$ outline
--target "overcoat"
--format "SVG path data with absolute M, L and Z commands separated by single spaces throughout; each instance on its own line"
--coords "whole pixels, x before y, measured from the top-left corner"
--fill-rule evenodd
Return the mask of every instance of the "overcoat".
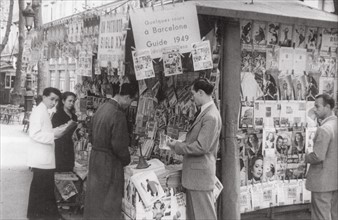
M 125 112 L 120 108 L 118 103 L 114 100 L 111 99 L 100 107 L 99 107 L 93 117 L 92 126 L 92 151 L 90 156 L 86 195 L 85 202 L 84 219 L 121 219 L 121 211 L 124 177 L 123 167 L 130 163 L 130 155 L 128 147 L 130 141 L 129 137 Z

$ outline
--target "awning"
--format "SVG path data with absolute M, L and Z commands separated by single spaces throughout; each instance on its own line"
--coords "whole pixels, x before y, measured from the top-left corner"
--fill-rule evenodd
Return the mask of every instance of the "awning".
M 251 0 L 209 0 L 199 1 L 195 0 L 197 7 L 199 14 L 209 15 L 239 19 L 256 20 L 303 25 L 316 27 L 337 28 L 338 20 L 338 16 L 334 14 L 317 9 L 312 8 L 299 1 L 291 0 L 285 0 L 281 1 L 273 0 L 268 1 L 266 0 L 253 0 L 253 4 L 251 4 Z
M 10 73 L 15 75 L 16 70 L 15 70 L 13 66 L 10 62 L 2 61 L 0 63 L 0 73 Z

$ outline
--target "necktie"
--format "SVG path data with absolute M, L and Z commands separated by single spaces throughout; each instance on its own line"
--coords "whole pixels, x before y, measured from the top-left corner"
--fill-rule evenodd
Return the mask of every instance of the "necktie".
M 193 124 L 200 113 L 201 112 L 201 108 L 197 108 L 197 112 L 194 114 L 194 118 L 191 123 L 192 124 Z

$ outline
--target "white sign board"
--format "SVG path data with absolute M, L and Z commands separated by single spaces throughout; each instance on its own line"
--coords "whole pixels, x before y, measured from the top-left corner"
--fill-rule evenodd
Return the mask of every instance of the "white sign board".
M 101 16 L 100 21 L 100 28 L 98 50 L 98 58 L 101 67 L 117 68 L 120 76 L 121 68 L 123 68 L 123 64 L 125 56 L 125 43 L 127 31 L 128 24 L 128 20 L 126 15 L 120 14 L 114 14 L 110 15 Z
M 130 11 L 130 15 L 134 37 L 137 50 L 146 49 L 150 49 L 152 58 L 158 58 L 162 57 L 162 47 L 179 46 L 181 54 L 192 51 L 192 43 L 201 41 L 197 14 L 196 5 L 191 3 L 178 3 L 180 4 L 160 6 L 153 9 L 153 7 L 136 9 Z

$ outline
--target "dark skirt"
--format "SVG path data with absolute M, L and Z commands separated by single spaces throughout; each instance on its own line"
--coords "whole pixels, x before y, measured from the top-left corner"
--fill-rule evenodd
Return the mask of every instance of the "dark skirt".
M 54 190 L 55 183 L 54 182 L 54 169 L 41 169 L 33 168 L 33 177 L 30 188 L 28 205 L 27 218 L 32 219 L 56 219 L 61 217 L 58 210 L 55 197 Z

